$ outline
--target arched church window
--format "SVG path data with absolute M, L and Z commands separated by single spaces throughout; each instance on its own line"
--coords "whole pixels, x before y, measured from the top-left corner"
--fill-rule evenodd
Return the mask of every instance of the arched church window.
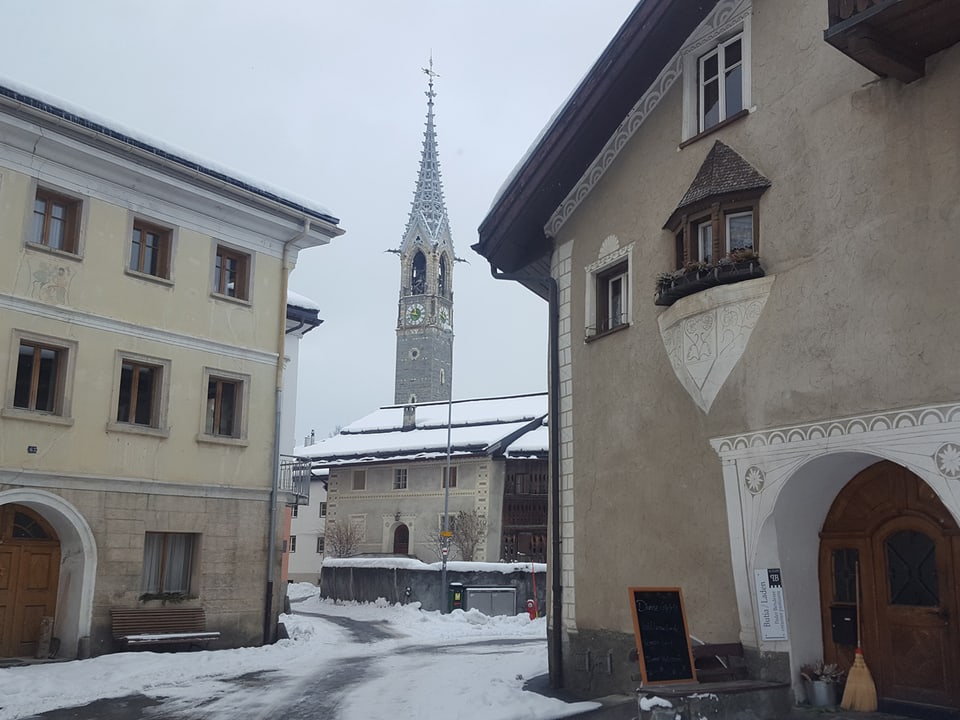
M 438 277 L 438 294 L 442 297 L 447 297 L 447 268 L 445 255 L 441 255 L 439 264 Z
M 422 252 L 418 251 L 414 257 L 411 272 L 411 293 L 416 295 L 425 293 L 426 267 L 426 260 Z

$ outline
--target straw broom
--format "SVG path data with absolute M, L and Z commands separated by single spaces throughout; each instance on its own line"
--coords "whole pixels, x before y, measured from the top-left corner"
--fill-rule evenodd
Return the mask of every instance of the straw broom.
M 873 712 L 877 710 L 877 695 L 874 681 L 864 660 L 861 645 L 861 623 L 859 573 L 859 562 L 857 562 L 855 579 L 856 589 L 857 624 L 857 646 L 853 664 L 849 672 L 840 708 L 847 710 Z

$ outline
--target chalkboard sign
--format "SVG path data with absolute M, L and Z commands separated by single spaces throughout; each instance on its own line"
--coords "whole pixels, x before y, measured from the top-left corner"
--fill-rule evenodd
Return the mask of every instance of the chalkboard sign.
M 642 679 L 643 684 L 673 683 L 697 680 L 687 631 L 682 594 L 680 588 L 652 588 L 630 587 L 629 591 Z

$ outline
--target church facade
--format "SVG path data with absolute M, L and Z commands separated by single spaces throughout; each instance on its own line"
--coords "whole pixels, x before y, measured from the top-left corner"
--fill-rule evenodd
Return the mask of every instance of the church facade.
M 802 665 L 821 659 L 849 667 L 859 631 L 883 708 L 901 713 L 960 707 L 960 371 L 956 358 L 960 318 L 954 311 L 960 176 L 960 18 L 955 4 L 760 0 L 648 0 L 639 4 L 493 203 L 474 249 L 543 297 L 554 282 L 552 313 L 556 327 L 560 432 L 558 552 L 549 558 L 563 582 L 550 600 L 551 674 L 556 683 L 591 692 L 630 691 L 638 685 L 629 586 L 681 587 L 692 642 L 742 642 L 753 678 L 786 681 L 803 701 Z M 782 581 L 783 605 L 773 613 L 764 584 L 774 572 Z

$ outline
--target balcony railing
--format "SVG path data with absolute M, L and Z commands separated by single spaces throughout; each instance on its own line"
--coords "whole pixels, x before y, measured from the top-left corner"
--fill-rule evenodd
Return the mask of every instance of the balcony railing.
M 310 483 L 312 476 L 312 463 L 290 457 L 282 457 L 280 461 L 278 491 L 287 493 L 290 497 L 287 502 L 288 505 L 305 505 L 309 503 L 310 493 Z
M 824 33 L 825 40 L 860 64 L 880 75 L 894 77 L 905 83 L 913 82 L 924 75 L 926 58 L 960 42 L 960 3 L 955 0 L 828 0 L 829 27 Z

